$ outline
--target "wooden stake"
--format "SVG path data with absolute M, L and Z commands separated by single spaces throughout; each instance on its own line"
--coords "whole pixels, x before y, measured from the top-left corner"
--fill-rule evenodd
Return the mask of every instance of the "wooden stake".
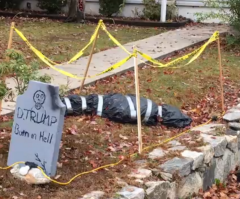
M 221 52 L 220 39 L 217 40 L 218 46 L 218 53 L 219 65 L 220 79 L 221 95 L 221 105 L 222 111 L 223 113 L 225 108 L 224 105 L 224 98 L 223 83 L 223 74 L 222 65 Z
M 15 26 L 15 22 L 12 22 L 11 25 L 9 37 L 7 50 L 8 49 L 11 49 L 12 48 L 12 44 L 13 32 Z
M 140 100 L 139 83 L 138 67 L 137 60 L 137 54 L 136 54 L 133 59 L 134 59 L 134 63 L 135 77 L 135 87 L 136 97 L 137 113 L 137 117 L 138 133 L 138 138 L 139 150 L 139 154 L 143 153 L 142 152 L 142 139 L 141 122 L 141 115 Z M 135 47 L 134 50 L 135 52 Z
M 15 22 L 12 22 L 11 24 L 9 36 L 8 44 L 7 49 L 11 49 L 12 47 L 13 33 L 15 25 Z M 0 112 L 2 112 L 2 99 L 0 102 Z M 6 80 L 5 76 L 0 78 L 3 80 L 1 81 L 5 81 Z M 9 57 L 6 57 L 6 61 L 9 61 Z
M 89 68 L 91 63 L 92 58 L 96 44 L 97 38 L 98 38 L 99 30 L 99 28 L 96 34 L 96 37 L 93 42 L 92 48 L 90 53 L 88 61 L 87 66 L 85 70 L 84 77 L 81 83 L 80 90 L 79 88 L 79 93 L 81 92 L 84 86 L 85 80 L 88 73 Z

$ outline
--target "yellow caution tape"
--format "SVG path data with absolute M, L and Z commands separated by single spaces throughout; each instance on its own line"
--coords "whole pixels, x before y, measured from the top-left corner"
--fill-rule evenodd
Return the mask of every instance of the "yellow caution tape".
M 205 43 L 198 52 L 196 55 L 195 53 L 195 55 L 186 65 L 190 64 L 191 63 L 199 57 L 208 45 L 214 41 L 217 41 L 215 40 L 219 39 L 219 32 L 218 31 L 214 32 L 214 33 L 210 38 L 208 41 L 208 42 Z
M 55 66 L 59 65 L 48 58 L 35 48 L 27 39 L 23 34 L 23 33 L 16 28 L 13 29 L 16 31 L 16 32 L 29 47 L 43 62 L 53 69 L 66 76 L 77 79 L 84 79 L 84 77 L 80 77 L 60 69 L 56 67 Z M 111 71 L 119 67 L 133 57 L 133 54 L 132 54 L 126 50 L 114 37 L 112 37 L 114 42 L 118 45 L 125 49 L 125 51 L 130 54 L 127 58 L 124 59 L 113 65 L 107 69 L 100 73 L 93 76 L 87 77 L 88 78 L 93 78 L 95 77 Z M 78 53 L 67 63 L 71 63 L 74 61 L 75 61 L 81 57 L 83 53 L 89 46 L 97 36 L 97 34 L 100 28 L 103 24 L 102 20 L 101 20 L 98 25 L 94 33 L 91 38 L 89 43 Z
M 83 77 L 81 77 L 77 76 L 65 71 L 58 68 L 54 66 L 51 63 L 47 62 L 49 61 L 43 58 L 45 57 L 41 55 L 43 54 L 35 49 L 32 49 L 39 58 L 45 63 L 53 69 L 66 76 L 73 78 L 82 80 L 83 79 L 85 78 Z M 124 59 L 113 65 L 107 69 L 100 73 L 89 77 L 86 77 L 86 79 L 89 78 L 93 78 L 95 77 L 111 71 L 119 67 L 129 60 L 133 55 L 130 55 L 130 56 Z M 33 46 L 32 48 L 34 48 Z
M 38 51 L 39 52 L 38 50 L 33 47 L 23 34 L 23 33 L 16 28 L 14 28 L 15 32 L 20 36 L 20 39 L 21 37 L 23 41 L 28 45 L 30 49 L 34 51 Z M 58 64 L 52 61 L 48 58 L 42 54 L 41 55 L 42 57 L 50 63 L 55 64 L 53 65 L 57 65 Z
M 130 55 L 126 58 L 115 64 L 110 67 L 97 75 L 97 76 L 111 71 L 114 70 L 122 65 L 129 60 L 135 55 L 132 54 Z
M 97 34 L 99 30 L 100 29 L 103 22 L 102 21 L 101 19 L 93 34 L 91 37 L 91 38 L 88 44 L 72 58 L 67 62 L 70 63 L 71 63 L 75 61 L 81 57 L 84 53 L 84 52 L 92 43 L 97 36 Z M 14 26 L 14 29 L 17 33 L 23 40 L 24 41 L 25 41 L 28 46 L 32 49 L 31 46 L 32 46 L 23 34 L 23 33 L 16 28 Z M 54 65 L 58 65 L 58 64 L 51 60 L 41 53 L 41 56 L 43 56 L 45 60 L 48 60 L 48 62 Z M 34 49 L 38 51 L 36 48 Z
M 190 53 L 174 60 L 168 63 L 164 64 L 160 62 L 146 54 L 139 51 L 134 51 L 133 55 L 122 45 L 108 32 L 105 25 L 102 20 L 100 20 L 88 44 L 67 63 L 71 63 L 75 61 L 81 57 L 86 49 L 90 46 L 96 37 L 97 37 L 99 29 L 102 28 L 114 43 L 121 48 L 127 53 L 130 55 L 102 72 L 93 76 L 86 78 L 92 78 L 111 71 L 121 66 L 122 65 L 138 53 L 144 58 L 149 61 L 157 65 L 156 67 L 168 67 L 177 63 L 181 61 L 187 60 L 190 56 L 194 55 L 190 61 L 186 64 L 184 65 L 187 65 L 191 63 L 199 57 L 208 45 L 219 38 L 219 33 L 217 30 L 211 37 L 204 45 Z M 54 66 L 59 65 L 48 58 L 39 51 L 34 47 L 33 47 L 23 34 L 23 33 L 14 27 L 14 29 L 18 35 L 22 38 L 33 52 L 46 64 L 55 70 L 69 77 L 77 79 L 84 79 L 84 77 L 80 77 L 72 74 L 63 70 L 59 69 Z M 174 67 L 177 68 L 179 67 Z
M 85 50 L 92 44 L 94 40 L 97 36 L 100 28 L 102 28 L 114 43 L 123 49 L 127 54 L 131 55 L 131 53 L 123 46 L 107 31 L 106 27 L 103 22 L 104 21 L 100 20 L 97 27 L 96 28 L 93 34 L 90 39 L 89 43 L 86 46 L 67 62 L 69 64 L 77 60 L 83 55 Z M 30 43 L 23 34 L 23 33 L 16 28 L 14 26 L 14 29 L 17 33 L 26 43 L 33 51 L 32 45 Z M 40 58 L 43 59 L 46 61 L 46 60 L 53 65 L 60 65 L 56 63 L 55 62 L 48 58 L 35 48 L 34 47 L 35 54 L 37 50 L 37 54 L 42 57 Z
M 77 60 L 83 55 L 85 50 L 91 45 L 97 36 L 100 28 L 102 25 L 103 24 L 102 20 L 100 20 L 97 27 L 94 32 L 90 39 L 89 43 L 79 52 L 67 63 L 71 63 Z
M 106 27 L 104 23 L 103 22 L 101 26 L 102 28 L 102 29 L 109 37 L 115 44 L 124 50 L 127 54 L 131 55 L 133 53 L 131 53 L 119 42 L 109 33 L 111 32 L 108 32 L 108 29 L 107 31 Z
M 39 58 L 40 59 L 46 64 L 53 69 L 66 76 L 77 79 L 84 79 L 84 77 L 81 77 L 77 76 L 65 71 L 58 68 L 53 65 L 58 65 L 56 64 L 55 64 L 34 47 L 32 45 L 20 31 L 15 28 L 15 30 L 19 36 L 23 39 L 30 48 Z M 115 64 L 110 67 L 102 72 L 93 76 L 87 77 L 88 78 L 93 78 L 95 77 L 111 71 L 119 67 L 132 58 L 133 54 L 131 54 L 131 55 Z
M 155 59 L 154 59 L 148 55 L 143 53 L 139 51 L 137 51 L 139 54 L 147 60 L 157 65 L 156 67 L 170 67 L 168 66 L 173 65 L 181 61 L 183 61 L 187 59 L 191 56 L 195 54 L 200 50 L 198 49 L 197 49 L 192 52 L 188 54 L 183 56 L 183 57 L 178 58 L 168 63 L 164 64 Z
M 190 53 L 174 60 L 168 63 L 164 64 L 160 62 L 155 59 L 154 59 L 148 55 L 139 51 L 137 51 L 142 57 L 151 62 L 157 65 L 156 67 L 170 67 L 168 66 L 173 65 L 181 61 L 183 61 L 189 58 L 190 56 L 195 55 L 187 64 L 184 65 L 187 65 L 191 63 L 200 56 L 207 46 L 214 41 L 216 41 L 219 37 L 219 33 L 217 30 L 211 37 L 204 45 Z

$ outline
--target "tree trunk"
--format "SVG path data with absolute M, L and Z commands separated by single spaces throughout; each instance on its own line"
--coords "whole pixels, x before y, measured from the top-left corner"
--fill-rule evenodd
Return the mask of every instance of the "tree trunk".
M 69 7 L 68 14 L 66 22 L 72 22 L 77 21 L 79 23 L 84 23 L 85 17 L 85 0 L 69 0 L 68 3 Z

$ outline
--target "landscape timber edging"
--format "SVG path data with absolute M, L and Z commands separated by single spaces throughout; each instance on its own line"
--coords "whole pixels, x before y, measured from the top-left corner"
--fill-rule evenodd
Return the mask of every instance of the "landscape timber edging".
M 105 23 L 113 24 L 117 24 L 133 26 L 148 27 L 158 27 L 173 28 L 177 28 L 185 26 L 188 22 L 189 24 L 189 20 L 185 20 L 178 22 L 161 22 L 153 21 L 135 20 L 131 20 L 112 18 L 96 17 L 86 16 L 86 18 L 85 20 L 90 22 L 97 23 L 102 19 Z M 18 12 L 14 12 L 0 11 L 0 16 L 8 17 L 12 17 L 19 16 L 17 17 L 36 18 L 45 18 L 59 20 L 66 20 L 67 18 L 66 16 L 62 15 L 53 14 L 35 13 Z

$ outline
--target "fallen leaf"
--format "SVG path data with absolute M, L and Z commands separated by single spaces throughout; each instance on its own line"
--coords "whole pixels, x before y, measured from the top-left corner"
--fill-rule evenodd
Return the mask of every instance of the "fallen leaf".
M 233 174 L 232 176 L 233 180 L 237 181 L 237 176 Z
M 116 152 L 116 149 L 114 147 L 110 146 L 109 145 L 108 150 L 112 152 Z
M 62 175 L 57 175 L 54 179 L 56 180 L 60 178 L 61 176 Z
M 63 164 L 58 162 L 57 163 L 57 168 L 62 168 Z
M 206 192 L 206 194 L 205 192 L 203 196 L 204 198 L 211 197 L 211 193 L 209 192 Z
M 228 199 L 228 196 L 222 192 L 220 192 L 220 199 Z
M 97 168 L 97 164 L 92 160 L 89 161 L 89 162 L 92 166 L 93 168 Z
M 72 127 L 67 129 L 67 133 L 69 134 L 76 135 L 77 133 L 77 127 L 78 126 L 74 125 Z
M 128 137 L 124 136 L 120 134 L 119 137 L 125 140 L 128 140 Z
M 77 120 L 77 122 L 81 122 L 84 121 L 84 118 L 81 118 Z
M 97 125 L 97 122 L 95 121 L 91 121 L 90 124 L 93 125 Z

